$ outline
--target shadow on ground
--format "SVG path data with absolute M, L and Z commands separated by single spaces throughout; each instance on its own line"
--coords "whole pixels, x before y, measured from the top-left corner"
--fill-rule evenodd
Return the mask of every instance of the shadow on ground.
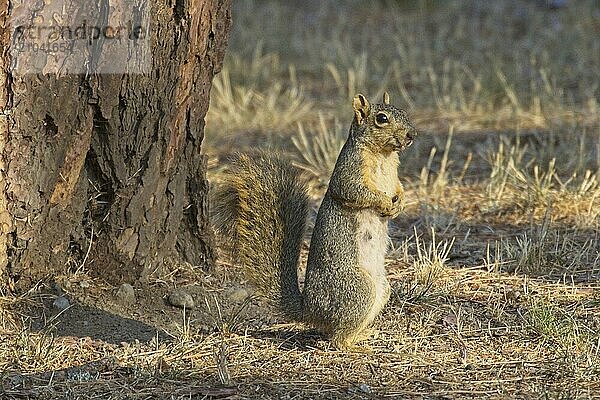
M 117 344 L 124 342 L 132 342 L 136 340 L 143 342 L 150 341 L 158 335 L 161 339 L 166 339 L 167 335 L 162 330 L 142 322 L 110 313 L 106 311 L 90 306 L 74 303 L 62 312 L 58 312 L 52 306 L 51 301 L 45 301 L 43 308 L 38 310 L 37 315 L 33 315 L 31 321 L 31 330 L 36 331 L 41 331 L 54 334 L 56 336 L 62 336 L 89 337 L 96 340 L 101 340 L 108 343 Z

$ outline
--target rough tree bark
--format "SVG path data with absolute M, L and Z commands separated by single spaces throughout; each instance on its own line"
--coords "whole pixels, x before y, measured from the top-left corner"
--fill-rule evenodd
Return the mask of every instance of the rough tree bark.
M 38 281 L 80 266 L 85 261 L 86 270 L 115 282 L 136 280 L 170 260 L 184 260 L 196 265 L 210 266 L 213 260 L 212 238 L 207 225 L 207 184 L 204 158 L 200 152 L 212 78 L 221 67 L 231 21 L 229 0 L 157 0 L 139 3 L 151 8 L 149 25 L 151 61 L 147 74 L 114 73 L 56 74 L 52 73 L 16 74 L 10 50 L 12 38 L 10 26 L 11 15 L 17 11 L 34 17 L 44 13 L 44 2 L 17 0 L 0 0 L 0 139 L 0 282 L 20 292 Z M 120 7 L 127 12 L 137 0 L 98 0 L 94 2 L 71 2 L 72 14 L 86 6 L 88 15 L 106 19 L 106 7 Z M 100 51 L 87 59 L 89 65 L 112 62 Z M 33 3 L 38 9 L 32 10 L 28 3 Z

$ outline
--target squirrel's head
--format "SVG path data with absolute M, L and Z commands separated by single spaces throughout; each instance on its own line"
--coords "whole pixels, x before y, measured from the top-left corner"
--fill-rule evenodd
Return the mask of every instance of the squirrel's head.
M 386 91 L 383 96 L 383 103 L 375 104 L 371 105 L 364 95 L 358 93 L 353 100 L 353 105 L 355 117 L 353 121 L 354 129 L 351 129 L 351 134 L 355 136 L 355 139 L 364 143 L 375 150 L 385 152 L 400 151 L 411 145 L 417 135 L 417 131 L 410 122 L 405 111 L 389 104 L 389 96 Z

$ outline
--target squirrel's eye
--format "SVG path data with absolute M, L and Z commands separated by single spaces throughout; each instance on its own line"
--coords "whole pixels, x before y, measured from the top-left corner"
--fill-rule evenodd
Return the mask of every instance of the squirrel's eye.
M 388 116 L 384 113 L 378 113 L 376 116 L 376 122 L 379 124 L 385 124 L 389 122 Z

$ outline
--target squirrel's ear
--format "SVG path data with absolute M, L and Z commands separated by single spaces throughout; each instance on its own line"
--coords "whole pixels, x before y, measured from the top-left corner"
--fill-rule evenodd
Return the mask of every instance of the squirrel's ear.
M 356 94 L 353 99 L 353 106 L 356 118 L 359 125 L 362 124 L 369 114 L 370 112 L 370 105 L 368 101 L 365 96 L 361 94 Z
M 389 94 L 388 92 L 384 92 L 383 95 L 383 103 L 387 105 L 391 104 L 390 103 L 390 99 Z

